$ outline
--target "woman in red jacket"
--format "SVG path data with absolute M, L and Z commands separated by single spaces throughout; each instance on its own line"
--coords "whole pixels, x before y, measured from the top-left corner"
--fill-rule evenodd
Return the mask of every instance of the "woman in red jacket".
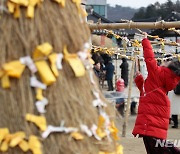
M 148 75 L 145 81 L 140 73 L 138 74 L 135 79 L 136 84 L 140 91 L 140 99 L 139 103 L 137 119 L 136 118 L 135 126 L 132 133 L 135 136 L 139 135 L 139 137 L 143 137 L 143 140 L 148 154 L 176 154 L 176 153 L 180 154 L 180 150 L 174 147 L 173 144 L 169 145 L 170 143 L 164 145 L 168 146 L 159 146 L 165 141 L 167 137 L 167 132 L 169 124 L 170 112 L 170 102 L 167 95 L 166 96 L 167 92 L 175 88 L 177 84 L 180 79 L 180 62 L 177 60 L 172 61 L 166 66 L 158 66 L 155 58 L 154 57 L 154 53 L 150 42 L 147 38 L 147 33 L 144 33 L 145 37 L 142 42 L 145 60 L 147 68 Z

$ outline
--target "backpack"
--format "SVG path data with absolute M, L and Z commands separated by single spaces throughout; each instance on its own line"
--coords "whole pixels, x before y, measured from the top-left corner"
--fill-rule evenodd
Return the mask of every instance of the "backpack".
M 174 92 L 176 95 L 180 95 L 180 81 L 174 90 Z

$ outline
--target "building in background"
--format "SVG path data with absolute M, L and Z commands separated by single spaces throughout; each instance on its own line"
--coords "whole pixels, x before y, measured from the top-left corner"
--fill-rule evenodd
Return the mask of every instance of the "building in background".
M 87 0 L 87 7 L 90 6 L 92 7 L 94 12 L 95 12 L 101 16 L 107 18 L 107 0 Z

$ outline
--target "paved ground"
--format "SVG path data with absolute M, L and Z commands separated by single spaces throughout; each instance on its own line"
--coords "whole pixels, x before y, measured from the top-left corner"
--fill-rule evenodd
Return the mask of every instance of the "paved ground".
M 124 154 L 146 154 L 146 153 L 143 142 L 141 138 L 134 138 L 132 134 L 131 133 L 134 126 L 135 121 L 136 117 L 137 116 L 130 116 L 129 118 L 127 132 L 126 137 L 121 137 L 121 139 L 120 143 L 123 145 L 124 149 Z M 168 139 L 172 140 L 175 139 L 179 139 L 180 141 L 180 128 L 178 129 L 172 129 L 170 126 L 169 128 L 168 135 Z M 122 116 L 120 119 L 117 115 L 116 121 L 117 127 L 118 127 L 120 131 L 119 135 L 121 136 L 122 134 L 122 130 L 123 120 Z

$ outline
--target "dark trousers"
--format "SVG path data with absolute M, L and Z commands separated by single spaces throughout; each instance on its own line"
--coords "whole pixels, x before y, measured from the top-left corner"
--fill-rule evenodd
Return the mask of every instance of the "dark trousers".
M 178 115 L 172 115 L 172 119 L 174 123 L 174 126 L 178 126 Z
M 163 146 L 161 147 L 158 143 L 157 145 L 157 140 L 161 140 L 153 137 L 144 136 L 146 137 L 143 137 L 144 144 L 146 149 L 147 154 L 180 154 L 180 149 L 179 149 L 175 147 L 174 147 L 173 143 L 170 143 L 168 141 L 164 141 L 169 143 L 167 144 L 169 146 Z M 158 145 L 158 147 L 155 146 Z M 165 143 L 164 145 L 166 145 Z
M 113 85 L 113 84 L 112 80 L 107 80 L 108 86 L 108 91 L 113 91 L 114 90 Z

